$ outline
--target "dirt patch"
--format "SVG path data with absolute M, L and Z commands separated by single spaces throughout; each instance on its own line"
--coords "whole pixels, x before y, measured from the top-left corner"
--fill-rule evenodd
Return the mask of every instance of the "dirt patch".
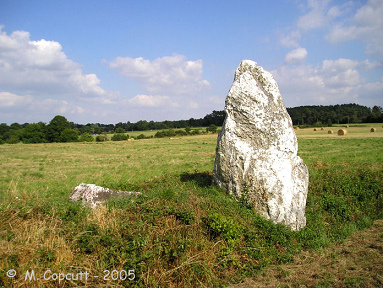
M 243 283 L 229 287 L 235 288 L 254 287 L 383 287 L 383 220 L 377 220 L 371 228 L 356 232 L 342 243 L 323 250 L 319 252 L 311 252 L 305 251 L 295 256 L 294 263 L 285 265 L 271 266 L 264 270 L 261 275 L 248 279 Z

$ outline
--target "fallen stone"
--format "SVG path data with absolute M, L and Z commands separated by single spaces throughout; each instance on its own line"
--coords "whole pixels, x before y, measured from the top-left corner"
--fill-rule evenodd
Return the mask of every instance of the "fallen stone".
M 283 103 L 279 89 L 272 75 L 254 62 L 249 60 L 243 60 L 235 72 L 235 79 L 225 101 L 225 111 L 226 115 L 223 127 L 218 136 L 215 161 L 213 171 L 213 183 L 224 188 L 238 199 L 245 199 L 247 203 L 253 207 L 258 214 L 267 219 L 271 219 L 275 223 L 282 223 L 288 226 L 293 230 L 298 230 L 306 226 L 305 209 L 308 190 L 309 176 L 307 167 L 299 156 L 297 156 L 298 144 L 291 119 Z
M 115 197 L 126 196 L 135 196 L 142 195 L 142 193 L 133 191 L 128 192 L 124 191 L 116 191 L 93 184 L 89 184 L 81 183 L 73 189 L 69 199 L 73 201 L 77 201 L 82 200 L 82 204 L 94 208 L 99 205 L 102 204 L 108 200 Z

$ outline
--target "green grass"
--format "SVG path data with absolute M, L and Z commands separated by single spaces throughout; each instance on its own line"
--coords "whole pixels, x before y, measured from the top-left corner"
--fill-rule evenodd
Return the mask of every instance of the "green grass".
M 237 282 L 260 271 L 269 264 L 289 263 L 296 252 L 305 249 L 318 249 L 343 240 L 353 231 L 370 226 L 374 219 L 382 218 L 383 204 L 383 137 L 351 137 L 345 138 L 303 137 L 299 136 L 299 154 L 308 166 L 310 173 L 309 193 L 306 210 L 307 226 L 299 232 L 293 232 L 280 225 L 276 225 L 257 216 L 241 202 L 236 202 L 223 190 L 211 185 L 211 172 L 215 158 L 216 135 L 190 136 L 172 139 L 150 139 L 127 142 L 32 144 L 0 145 L 0 237 L 1 241 L 0 286 L 7 287 L 25 285 L 24 276 L 28 268 L 41 275 L 48 269 L 60 273 L 89 272 L 100 277 L 85 281 L 63 281 L 60 287 L 72 287 L 78 285 L 136 287 L 218 287 Z M 116 199 L 92 211 L 68 200 L 71 190 L 81 182 L 91 183 L 114 189 L 141 191 L 146 197 Z M 104 271 L 135 270 L 136 279 L 132 281 L 103 281 Z M 56 281 L 40 280 L 33 283 L 34 287 L 57 287 Z M 10 269 L 16 269 L 18 276 L 12 279 L 4 275 Z
M 142 134 L 146 137 L 148 138 L 150 137 L 154 137 L 157 132 L 163 131 L 163 129 L 159 129 L 161 130 L 154 130 L 136 131 L 128 131 L 124 134 L 128 134 L 130 138 L 131 137 L 138 138 L 136 137 Z M 206 132 L 206 127 L 194 127 L 190 129 L 192 130 L 191 131 L 195 130 L 199 130 L 202 135 L 202 132 Z M 174 128 L 173 130 L 175 131 L 180 130 L 185 131 L 185 128 Z M 115 134 L 107 134 L 108 139 L 112 139 L 110 138 Z M 178 137 L 180 136 L 176 136 L 174 137 Z M 219 127 L 218 127 L 219 129 L 221 128 Z M 96 137 L 95 135 L 94 138 Z M 167 130 L 166 128 L 165 130 Z

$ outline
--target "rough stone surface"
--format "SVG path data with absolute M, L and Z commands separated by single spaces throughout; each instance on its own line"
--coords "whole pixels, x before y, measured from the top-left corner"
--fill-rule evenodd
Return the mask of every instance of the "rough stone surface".
M 309 179 L 309 175 L 307 167 L 298 155 L 297 157 L 298 145 L 291 119 L 284 105 L 277 84 L 272 75 L 254 62 L 249 60 L 243 60 L 236 71 L 234 81 L 226 99 L 225 107 L 226 119 L 217 140 L 216 157 L 213 172 L 213 182 L 217 185 L 226 189 L 237 198 L 243 198 L 254 207 L 255 211 L 265 218 L 270 219 L 275 223 L 282 223 L 297 231 L 306 225 L 305 210 Z
M 131 195 L 136 196 L 141 195 L 141 193 L 132 191 L 130 192 L 120 191 L 116 191 L 93 184 L 88 184 L 82 183 L 75 187 L 71 194 L 69 198 L 73 201 L 77 201 L 82 200 L 82 205 L 87 205 L 93 208 L 103 203 L 113 197 L 123 196 L 127 196 Z

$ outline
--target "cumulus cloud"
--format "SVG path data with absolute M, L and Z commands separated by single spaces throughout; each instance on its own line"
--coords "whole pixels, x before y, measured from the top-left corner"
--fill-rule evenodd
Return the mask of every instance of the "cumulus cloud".
M 188 95 L 207 88 L 210 85 L 208 81 L 202 79 L 203 65 L 202 60 L 191 61 L 187 61 L 185 55 L 174 55 L 155 59 L 152 61 L 142 58 L 118 57 L 109 64 L 110 69 L 115 69 L 123 76 L 139 81 L 148 92 L 164 95 L 164 94 L 179 95 Z
M 353 102 L 374 105 L 382 101 L 380 97 L 383 93 L 382 80 L 376 81 L 376 75 L 381 75 L 379 69 L 383 69 L 383 35 L 381 31 L 383 31 L 383 1 L 377 0 L 369 0 L 358 8 L 356 1 L 350 1 L 335 5 L 330 0 L 308 0 L 303 15 L 297 19 L 296 24 L 281 38 L 280 42 L 284 47 L 293 48 L 285 54 L 285 63 L 273 72 L 288 105 L 293 106 L 301 105 L 347 103 Z M 345 59 L 345 58 L 323 60 L 320 64 L 310 65 L 305 62 L 309 51 L 301 47 L 301 42 L 305 41 L 309 33 L 323 38 L 332 44 L 347 41 L 358 41 L 365 44 L 366 56 L 374 56 L 377 61 Z M 370 81 L 362 76 L 373 75 Z
M 304 48 L 296 48 L 298 49 L 294 49 L 288 53 L 287 54 L 285 57 L 285 61 L 288 63 L 292 64 L 293 63 L 299 63 L 305 60 L 307 56 L 308 53 L 306 49 Z
M 156 95 L 158 96 L 140 94 L 132 98 L 127 100 L 126 103 L 134 107 L 159 107 L 167 105 L 174 106 L 179 106 L 175 103 L 172 103 L 170 97 L 168 96 L 162 96 Z
M 299 47 L 299 41 L 301 37 L 301 34 L 299 30 L 294 30 L 287 35 L 281 38 L 280 42 L 283 46 L 288 47 Z
M 292 66 L 288 65 L 282 65 L 279 69 L 272 72 L 281 90 L 286 106 L 292 106 L 321 104 L 325 105 L 329 104 L 350 103 L 354 102 L 359 103 L 360 98 L 363 98 L 363 103 L 370 103 L 376 106 L 376 100 L 374 104 L 372 99 L 378 100 L 377 95 L 383 95 L 383 79 L 377 82 L 371 83 L 366 82 L 360 74 L 363 71 L 367 70 L 373 63 L 366 61 L 359 61 L 348 59 L 338 59 L 336 60 L 326 60 L 322 61 L 321 65 L 315 67 L 310 65 L 305 64 Z
M 28 95 L 26 96 L 21 96 L 8 92 L 0 92 L 0 108 L 12 107 L 19 106 L 24 106 L 30 104 L 32 100 L 32 97 Z
M 331 0 L 308 0 L 308 7 L 310 10 L 308 13 L 300 17 L 297 24 L 298 28 L 303 30 L 305 31 L 313 29 L 322 27 L 326 24 L 328 20 L 326 16 L 326 12 L 328 4 Z
M 46 99 L 42 100 L 37 100 L 32 103 L 28 110 L 33 112 L 35 113 L 40 111 L 41 112 L 45 113 L 54 112 L 54 114 L 69 114 L 73 115 L 84 114 L 86 110 L 83 108 L 77 105 L 72 104 L 65 100 L 49 99 Z
M 343 9 L 339 6 L 334 7 L 330 13 L 328 6 L 331 0 L 308 0 L 305 9 L 306 13 L 299 17 L 296 23 L 291 31 L 281 37 L 280 42 L 283 46 L 290 48 L 299 48 L 301 39 L 303 35 L 311 30 L 315 29 L 322 28 L 329 25 L 331 19 L 335 18 L 342 13 Z
M 298 18 L 295 28 L 286 35 L 281 37 L 280 43 L 286 47 L 300 47 L 300 42 L 303 34 L 307 33 L 311 30 L 316 29 L 323 28 L 326 34 L 325 39 L 331 43 L 336 43 L 350 41 L 362 41 L 365 45 L 365 50 L 366 54 L 371 55 L 381 61 L 383 60 L 383 29 L 383 1 L 379 0 L 369 0 L 363 5 L 355 11 L 356 3 L 352 1 L 345 2 L 339 5 L 330 5 L 332 1 L 326 0 L 307 0 L 307 12 Z
M 43 39 L 36 41 L 30 40 L 30 34 L 25 31 L 14 31 L 9 35 L 2 31 L 0 26 L 0 76 L 0 84 L 2 88 L 8 91 L 15 91 L 31 93 L 38 95 L 56 95 L 60 97 L 108 97 L 110 92 L 106 91 L 100 87 L 100 81 L 95 74 L 85 74 L 81 71 L 81 65 L 67 58 L 60 43 L 53 41 L 48 41 Z
M 335 43 L 340 42 L 356 40 L 363 41 L 366 45 L 366 53 L 374 56 L 383 61 L 383 32 L 383 1 L 379 0 L 369 0 L 366 4 L 359 9 L 346 23 L 337 23 L 329 32 L 327 39 L 331 42 Z

